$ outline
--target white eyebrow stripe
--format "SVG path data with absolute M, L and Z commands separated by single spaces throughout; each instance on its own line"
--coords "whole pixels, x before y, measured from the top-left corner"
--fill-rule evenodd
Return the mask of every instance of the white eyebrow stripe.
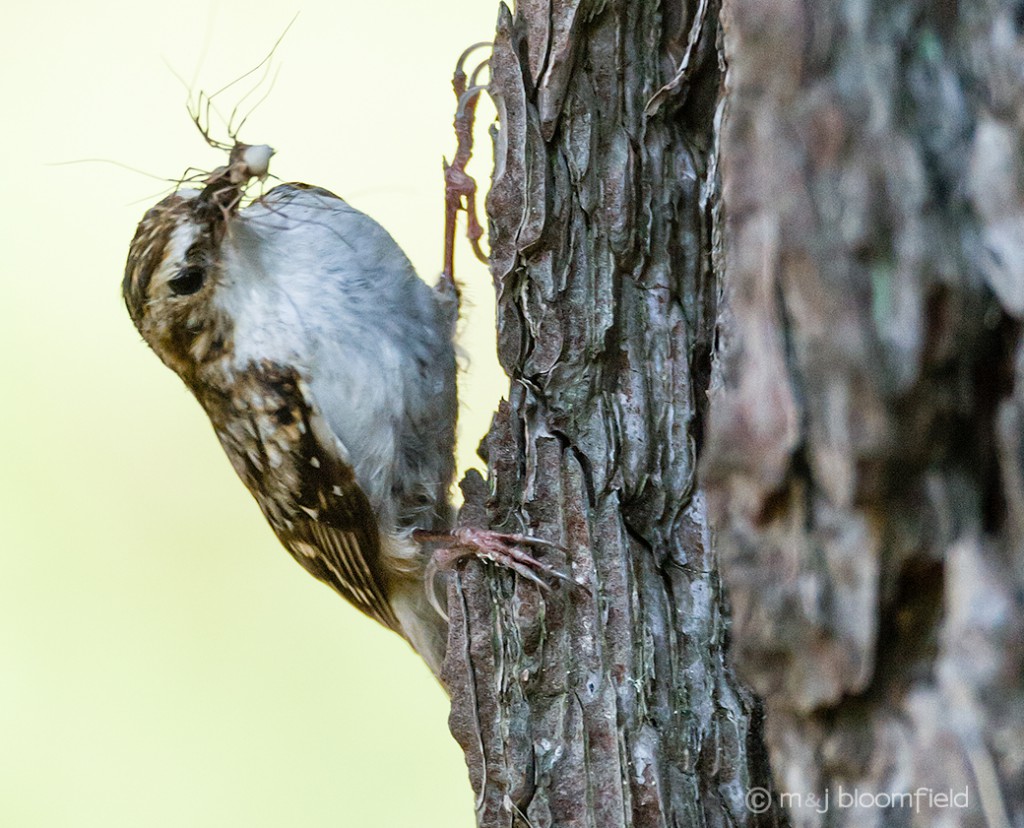
M 164 264 L 176 264 L 184 262 L 186 254 L 200 235 L 200 227 L 192 222 L 178 224 L 172 232 L 165 250 Z

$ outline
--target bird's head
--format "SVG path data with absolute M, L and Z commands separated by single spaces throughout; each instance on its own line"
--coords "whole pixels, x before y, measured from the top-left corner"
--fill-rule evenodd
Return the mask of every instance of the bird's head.
M 231 322 L 212 299 L 223 276 L 223 263 L 220 255 L 221 243 L 237 213 L 249 180 L 265 177 L 272 150 L 265 146 L 235 145 L 228 164 L 210 173 L 202 190 L 182 189 L 167 197 L 146 212 L 131 243 L 122 286 L 123 297 L 131 317 L 142 336 L 164 362 L 189 383 L 197 368 L 230 347 Z
M 147 212 L 140 223 L 131 244 L 122 287 L 123 296 L 129 313 L 139 332 L 160 358 L 187 382 L 196 369 L 217 349 L 224 349 L 230 336 L 230 321 L 218 312 L 212 297 L 219 279 L 219 245 L 229 219 L 199 191 L 183 190 L 165 198 Z

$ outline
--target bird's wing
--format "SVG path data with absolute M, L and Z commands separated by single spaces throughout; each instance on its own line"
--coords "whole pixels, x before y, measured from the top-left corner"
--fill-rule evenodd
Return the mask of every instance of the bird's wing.
M 233 427 L 217 428 L 220 440 L 284 546 L 307 571 L 332 587 L 365 614 L 396 631 L 400 628 L 388 599 L 388 576 L 382 564 L 380 536 L 376 517 L 347 460 L 347 451 L 328 429 L 310 394 L 295 370 L 265 362 L 250 369 L 236 385 L 242 398 L 225 401 Z
M 305 515 L 293 519 L 291 527 L 278 532 L 279 539 L 305 569 L 320 580 L 330 585 L 358 609 L 388 627 L 398 630 L 399 626 L 387 597 L 386 579 L 380 565 L 380 541 L 375 518 L 365 495 L 351 477 L 351 470 L 345 467 L 350 479 L 337 483 L 310 473 L 302 501 L 319 505 L 301 507 Z M 341 475 L 335 475 L 333 480 L 341 480 Z M 330 468 L 326 462 L 321 468 Z

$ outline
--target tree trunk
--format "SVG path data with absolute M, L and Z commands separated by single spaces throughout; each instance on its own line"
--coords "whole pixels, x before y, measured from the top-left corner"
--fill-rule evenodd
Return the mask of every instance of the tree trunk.
M 466 751 L 481 826 L 660 826 L 777 824 L 790 818 L 799 825 L 1024 825 L 1024 351 L 1019 332 L 1024 303 L 1024 49 L 1020 4 L 863 0 L 726 0 L 720 26 L 717 0 L 522 0 L 514 16 L 502 7 L 491 68 L 500 119 L 489 211 L 501 359 L 512 385 L 483 447 L 491 482 L 467 477 L 463 521 L 552 538 L 568 551 L 547 557 L 579 583 L 543 592 L 505 572 L 472 563 L 450 586 L 451 630 L 446 675 L 453 697 L 451 729 Z M 733 676 L 726 651 L 731 658 L 765 706 Z M 731 628 L 718 566 L 719 555 L 732 609 Z
M 471 562 L 449 590 L 450 637 L 445 674 L 452 696 L 451 730 L 466 752 L 481 826 L 661 826 L 777 824 L 775 808 L 756 814 L 744 802 L 750 787 L 770 788 L 758 701 L 735 679 L 725 658 L 728 624 L 704 497 L 695 479 L 711 367 L 718 288 L 712 261 L 712 217 L 718 203 L 714 125 L 721 79 L 716 1 L 628 0 L 544 3 L 520 2 L 515 16 L 502 6 L 491 64 L 491 92 L 499 111 L 495 171 L 488 203 L 492 271 L 498 295 L 498 355 L 511 380 L 510 399 L 499 408 L 482 450 L 489 467 L 490 487 L 477 476 L 466 479 L 462 522 L 537 535 L 560 543 L 567 552 L 545 555 L 578 583 L 543 590 L 506 572 Z
M 708 442 L 702 472 L 719 529 L 718 544 L 734 618 L 733 661 L 767 704 L 766 740 L 784 801 L 798 825 L 1024 825 L 1024 355 L 1019 334 L 1024 300 L 1024 50 L 1021 3 L 724 0 L 728 114 L 720 143 L 726 229 L 722 361 L 716 365 Z

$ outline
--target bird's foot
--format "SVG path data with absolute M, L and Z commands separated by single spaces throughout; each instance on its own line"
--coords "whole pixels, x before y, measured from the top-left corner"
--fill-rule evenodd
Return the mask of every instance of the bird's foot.
M 479 94 L 486 89 L 485 85 L 478 83 L 479 75 L 487 65 L 487 59 L 478 65 L 469 76 L 464 68 L 468 56 L 478 48 L 491 45 L 488 43 L 476 43 L 463 52 L 457 63 L 452 82 L 452 87 L 457 99 L 457 108 L 453 124 L 457 142 L 457 148 L 451 162 L 443 161 L 445 183 L 445 234 L 443 278 L 454 287 L 454 244 L 457 214 L 461 209 L 467 213 L 467 235 L 477 258 L 486 263 L 487 259 L 480 246 L 483 230 L 477 216 L 476 207 L 477 186 L 475 180 L 465 171 L 472 154 L 475 111 Z
M 550 586 L 541 576 L 560 579 L 569 583 L 575 583 L 570 577 L 557 569 L 538 560 L 526 550 L 530 548 L 564 550 L 562 546 L 543 539 L 521 534 L 505 533 L 471 527 L 462 527 L 447 533 L 416 532 L 414 538 L 425 542 L 444 544 L 433 552 L 426 569 L 427 592 L 432 604 L 442 615 L 446 615 L 439 607 L 434 589 L 434 582 L 436 574 L 453 570 L 460 561 L 469 558 L 475 558 L 487 560 L 512 571 L 535 584 L 544 591 L 550 590 Z

